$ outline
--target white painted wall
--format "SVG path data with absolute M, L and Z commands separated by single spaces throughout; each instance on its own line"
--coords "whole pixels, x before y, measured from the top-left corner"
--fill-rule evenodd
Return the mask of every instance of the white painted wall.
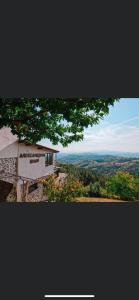
M 37 147 L 35 146 L 27 146 L 23 144 L 19 144 L 18 161 L 18 175 L 20 176 L 27 177 L 33 179 L 39 178 L 53 173 L 54 171 L 54 164 L 50 166 L 45 167 L 45 157 L 35 158 L 20 158 L 20 154 L 30 154 L 28 153 L 36 154 L 40 154 L 53 153 L 53 151 L 49 151 L 41 149 L 37 149 Z M 39 162 L 30 164 L 30 160 L 33 159 L 39 159 Z
M 36 179 L 53 173 L 54 171 L 54 165 L 49 166 L 45 167 L 45 157 L 38 158 L 39 160 L 39 162 L 30 164 L 30 159 L 32 158 L 19 158 L 18 161 L 18 175 L 21 176 L 33 179 Z

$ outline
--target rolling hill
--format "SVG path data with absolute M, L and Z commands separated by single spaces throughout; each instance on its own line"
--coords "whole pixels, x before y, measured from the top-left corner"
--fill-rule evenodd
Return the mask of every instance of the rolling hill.
M 91 169 L 91 170 L 104 175 L 110 175 L 118 171 L 123 171 L 128 172 L 132 174 L 139 174 L 139 153 L 134 154 L 130 153 L 130 154 L 125 153 L 125 154 L 122 153 L 113 155 L 111 154 L 105 154 L 85 153 L 76 153 L 70 154 L 62 153 L 58 155 L 58 162 L 64 164 L 71 164 L 75 166 L 87 169 Z

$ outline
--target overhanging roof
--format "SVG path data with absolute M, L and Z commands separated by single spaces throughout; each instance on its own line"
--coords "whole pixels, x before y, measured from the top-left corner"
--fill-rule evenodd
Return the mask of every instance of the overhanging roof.
M 48 147 L 37 144 L 34 145 L 39 147 L 37 148 L 40 149 L 50 150 L 55 153 L 59 153 L 59 151 Z

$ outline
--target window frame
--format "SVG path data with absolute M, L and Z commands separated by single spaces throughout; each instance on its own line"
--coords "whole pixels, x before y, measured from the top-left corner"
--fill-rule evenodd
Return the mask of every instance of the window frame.
M 46 153 L 45 158 L 45 167 L 52 165 L 53 165 L 53 153 Z

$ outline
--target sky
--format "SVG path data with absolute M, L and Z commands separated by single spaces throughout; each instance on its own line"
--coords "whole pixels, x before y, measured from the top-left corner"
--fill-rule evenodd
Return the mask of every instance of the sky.
M 90 127 L 84 131 L 84 140 L 81 142 L 74 142 L 70 145 L 68 147 L 64 148 L 60 145 L 55 146 L 49 141 L 45 139 L 41 141 L 41 144 L 54 148 L 58 150 L 63 153 L 88 152 L 108 152 L 112 151 L 125 152 L 139 152 L 139 98 L 121 98 L 119 102 L 114 105 L 114 107 L 110 107 L 110 111 L 108 115 L 97 125 Z

